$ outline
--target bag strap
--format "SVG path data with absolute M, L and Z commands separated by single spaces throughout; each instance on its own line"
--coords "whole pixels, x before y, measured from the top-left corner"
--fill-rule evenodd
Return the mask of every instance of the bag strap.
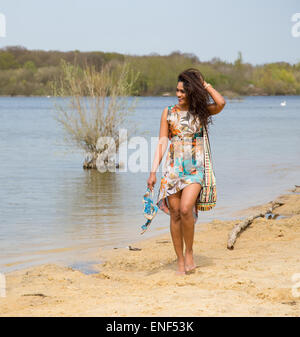
M 204 171 L 205 177 L 205 184 L 206 186 L 215 185 L 216 182 L 213 170 L 211 155 L 209 138 L 207 133 L 207 129 L 208 128 L 204 127 L 204 131 L 203 135 L 204 141 L 204 159 L 205 173 Z

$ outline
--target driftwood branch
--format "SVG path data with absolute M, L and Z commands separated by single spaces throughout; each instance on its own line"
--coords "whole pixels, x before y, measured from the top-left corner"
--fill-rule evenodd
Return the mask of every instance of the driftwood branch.
M 271 207 L 267 209 L 268 210 L 264 213 L 260 213 L 256 215 L 248 217 L 246 220 L 235 225 L 231 232 L 229 234 L 227 244 L 227 248 L 231 250 L 235 249 L 234 248 L 234 245 L 237 239 L 241 232 L 245 230 L 254 220 L 255 219 L 259 217 L 264 217 L 268 214 L 272 217 L 271 215 L 274 209 L 285 204 L 279 201 L 272 201 Z M 275 219 L 278 215 L 275 215 L 274 218 Z

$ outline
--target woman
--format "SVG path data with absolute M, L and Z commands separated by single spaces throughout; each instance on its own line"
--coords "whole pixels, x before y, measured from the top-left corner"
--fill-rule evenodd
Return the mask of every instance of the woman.
M 170 215 L 170 230 L 173 244 L 177 259 L 178 269 L 176 274 L 182 275 L 192 271 L 196 268 L 193 255 L 194 228 L 198 215 L 198 210 L 210 210 L 214 204 L 209 204 L 201 207 L 200 195 L 205 187 L 205 144 L 210 144 L 204 140 L 208 139 L 207 132 L 208 125 L 212 123 L 211 116 L 219 113 L 224 107 L 226 103 L 224 98 L 209 84 L 205 82 L 201 72 L 193 67 L 182 72 L 178 77 L 176 93 L 178 100 L 178 104 L 164 108 L 161 118 L 159 139 L 150 175 L 147 182 L 148 186 L 152 191 L 156 181 L 156 173 L 168 145 L 168 139 L 172 140 L 164 167 L 164 171 L 161 181 L 157 204 L 160 209 Z M 210 153 L 206 156 L 206 160 L 210 160 Z M 183 251 L 183 241 L 185 245 L 185 255 Z M 210 95 L 214 102 L 210 104 Z

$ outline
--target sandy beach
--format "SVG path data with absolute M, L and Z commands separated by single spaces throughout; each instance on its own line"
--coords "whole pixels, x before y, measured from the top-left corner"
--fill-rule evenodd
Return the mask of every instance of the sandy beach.
M 194 251 L 197 268 L 191 275 L 175 276 L 176 263 L 170 235 L 168 234 L 149 239 L 145 239 L 134 246 L 142 250 L 134 251 L 126 249 L 99 250 L 95 259 L 106 262 L 95 266 L 100 273 L 87 275 L 59 265 L 47 264 L 13 272 L 6 274 L 6 297 L 0 297 L 0 316 L 7 316 L 300 316 L 300 291 L 299 281 L 291 280 L 294 274 L 300 273 L 300 192 L 291 192 L 274 198 L 283 201 L 284 205 L 277 208 L 274 212 L 282 216 L 276 219 L 257 218 L 239 237 L 233 250 L 228 250 L 226 246 L 228 235 L 237 221 L 218 221 L 196 226 Z M 252 215 L 269 207 L 270 203 L 247 209 L 240 213 L 241 218 L 247 215 Z

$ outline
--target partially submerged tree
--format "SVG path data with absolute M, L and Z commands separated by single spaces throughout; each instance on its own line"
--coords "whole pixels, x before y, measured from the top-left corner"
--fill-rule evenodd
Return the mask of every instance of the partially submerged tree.
M 133 88 L 139 75 L 131 70 L 128 63 L 111 62 L 103 66 L 100 71 L 96 71 L 95 67 L 86 64 L 84 68 L 61 60 L 61 76 L 52 82 L 52 87 L 54 96 L 63 98 L 63 103 L 66 99 L 68 104 L 61 103 L 62 101 L 55 102 L 56 119 L 63 127 L 66 132 L 66 140 L 78 146 L 86 151 L 86 155 L 83 166 L 85 168 L 101 168 L 103 171 L 103 166 L 109 169 L 116 166 L 115 156 L 113 152 L 117 153 L 120 145 L 125 139 L 121 139 L 119 135 L 119 130 L 123 128 L 131 131 L 127 135 L 132 134 L 136 129 L 136 124 L 126 118 L 134 111 L 136 105 L 137 99 L 129 96 L 134 95 Z

